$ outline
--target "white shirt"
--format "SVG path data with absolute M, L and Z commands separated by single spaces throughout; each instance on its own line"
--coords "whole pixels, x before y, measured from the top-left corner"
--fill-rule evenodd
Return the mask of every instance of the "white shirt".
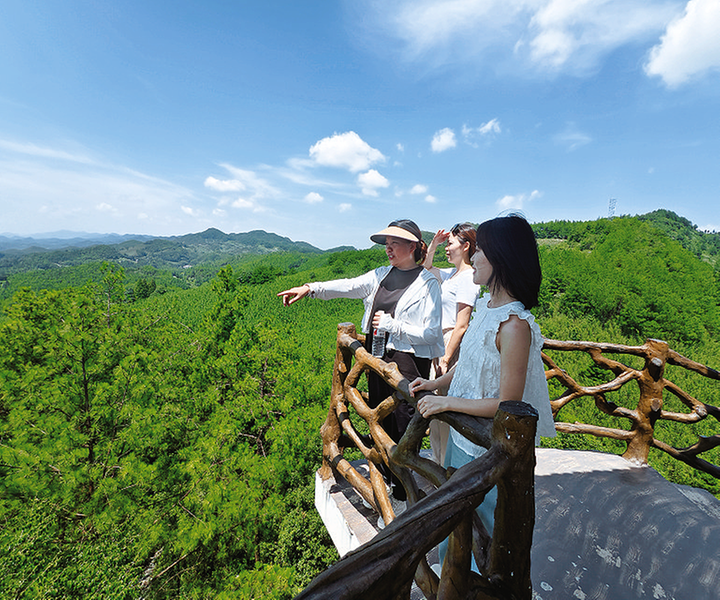
M 383 314 L 379 328 L 389 333 L 386 347 L 399 351 L 413 353 L 420 358 L 435 358 L 444 355 L 444 344 L 441 325 L 442 312 L 440 286 L 435 276 L 424 268 L 403 294 L 396 305 L 394 318 L 388 313 Z M 372 310 L 374 299 L 381 282 L 391 270 L 391 266 L 383 266 L 358 277 L 324 282 L 308 283 L 313 297 L 328 299 L 341 297 L 363 299 L 365 308 L 362 325 L 362 332 L 369 333 L 372 321 Z
M 469 268 L 458 273 L 456 268 L 451 268 L 447 269 L 438 269 L 441 278 L 442 306 L 442 327 L 444 331 L 455 327 L 457 314 L 457 308 L 458 304 L 465 304 L 470 306 L 474 306 L 480 290 L 480 286 L 473 281 L 473 270 Z

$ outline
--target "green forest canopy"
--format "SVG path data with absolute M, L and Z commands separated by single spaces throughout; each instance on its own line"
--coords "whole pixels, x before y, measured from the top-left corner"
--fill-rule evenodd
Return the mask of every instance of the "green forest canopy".
M 320 461 L 319 427 L 326 415 L 337 323 L 361 321 L 362 305 L 357 300 L 305 301 L 284 309 L 275 295 L 280 290 L 309 281 L 356 276 L 386 261 L 382 248 L 325 253 L 277 253 L 248 257 L 195 278 L 170 270 L 142 268 L 134 272 L 106 262 L 65 268 L 48 290 L 32 272 L 13 275 L 6 284 L 13 292 L 0 323 L 0 520 L 0 596 L 17 598 L 289 598 L 338 557 L 313 507 L 313 478 Z M 538 224 L 544 280 L 536 316 L 546 337 L 638 344 L 651 337 L 663 339 L 684 356 L 717 368 L 720 345 L 720 280 L 711 246 L 686 247 L 646 219 L 619 218 L 592 222 Z M 669 479 L 720 492 L 717 481 L 653 451 L 650 463 Z M 720 404 L 718 383 L 681 375 L 680 387 L 709 404 Z M 622 451 L 617 442 L 563 434 L 551 442 L 558 447 Z M 658 436 L 677 447 L 714 425 L 704 422 L 693 426 L 663 427 Z M 586 382 L 606 378 L 579 358 L 561 357 L 563 367 Z M 561 419 L 602 422 L 592 406 L 579 405 Z M 23 288 L 13 277 L 35 284 Z

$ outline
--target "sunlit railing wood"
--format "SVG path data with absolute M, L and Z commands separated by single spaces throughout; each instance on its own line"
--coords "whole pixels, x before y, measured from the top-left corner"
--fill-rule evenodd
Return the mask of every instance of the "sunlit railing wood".
M 529 599 L 532 595 L 530 576 L 530 552 L 534 522 L 534 443 L 537 415 L 533 408 L 521 402 L 503 402 L 494 420 L 476 418 L 455 413 L 437 415 L 472 441 L 489 449 L 485 455 L 458 470 L 444 468 L 419 454 L 420 445 L 430 422 L 416 412 L 403 438 L 396 444 L 381 427 L 382 420 L 395 409 L 400 397 L 413 404 L 408 385 L 396 367 L 370 355 L 363 347 L 363 336 L 357 334 L 353 324 L 339 324 L 337 351 L 328 416 L 321 430 L 323 442 L 323 466 L 319 474 L 326 479 L 333 471 L 344 477 L 364 499 L 378 511 L 389 526 L 372 540 L 317 577 L 296 599 L 314 598 L 358 598 L 389 599 L 408 598 L 413 578 L 428 599 Z M 366 395 L 357 389 L 362 373 L 371 368 L 384 377 L 398 392 L 374 409 L 368 408 Z M 396 520 L 380 468 L 381 464 L 387 465 L 402 481 L 408 496 L 408 509 Z M 499 489 L 493 536 L 489 535 L 474 510 L 495 485 Z M 450 540 L 446 560 L 440 577 L 430 570 L 425 554 L 450 534 Z M 360 474 L 344 456 L 345 448 L 358 448 L 367 461 L 370 475 L 369 480 Z M 409 469 L 422 476 L 438 489 L 424 498 Z M 361 434 L 351 418 L 353 412 L 367 425 L 368 434 Z M 471 572 L 471 552 L 483 575 Z
M 632 346 L 581 341 L 561 341 L 546 339 L 543 356 L 548 381 L 555 379 L 568 390 L 561 396 L 551 401 L 557 432 L 590 434 L 624 441 L 628 445 L 622 456 L 643 464 L 647 463 L 650 448 L 656 448 L 701 471 L 720 479 L 720 467 L 698 456 L 720 445 L 720 435 L 699 436 L 697 443 L 687 448 L 676 448 L 654 437 L 656 422 L 662 420 L 686 424 L 697 423 L 710 415 L 720 422 L 720 408 L 696 399 L 665 377 L 666 365 L 674 365 L 715 380 L 720 380 L 720 372 L 682 356 L 670 348 L 665 341 L 651 339 L 641 346 Z M 550 351 L 579 351 L 588 353 L 595 365 L 612 372 L 615 376 L 612 380 L 599 385 L 583 386 L 546 354 Z M 567 423 L 556 420 L 562 408 L 584 396 L 592 397 L 598 410 L 606 414 L 629 421 L 629 430 L 582 423 Z M 639 396 L 636 408 L 622 407 L 607 399 L 608 394 L 633 381 L 638 382 Z M 665 391 L 677 397 L 690 412 L 671 412 L 663 409 Z M 642 357 L 644 366 L 637 370 L 607 355 L 623 355 Z

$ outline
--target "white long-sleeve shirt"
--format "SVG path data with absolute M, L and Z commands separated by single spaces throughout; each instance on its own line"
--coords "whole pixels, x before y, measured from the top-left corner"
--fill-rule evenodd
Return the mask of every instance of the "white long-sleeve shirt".
M 382 317 L 379 328 L 388 332 L 387 347 L 394 350 L 413 353 L 420 358 L 435 358 L 444 355 L 444 345 L 441 326 L 442 320 L 442 303 L 440 286 L 434 275 L 424 269 L 402 295 L 396 305 L 394 317 L 386 313 Z M 345 298 L 363 299 L 365 310 L 362 322 L 362 331 L 369 334 L 372 323 L 372 310 L 376 293 L 382 281 L 391 270 L 392 266 L 383 266 L 355 278 L 309 283 L 312 296 L 320 299 Z

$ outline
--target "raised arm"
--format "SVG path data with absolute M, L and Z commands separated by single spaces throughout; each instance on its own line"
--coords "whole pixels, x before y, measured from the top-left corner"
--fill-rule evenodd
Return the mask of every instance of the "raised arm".
M 472 305 L 461 303 L 457 304 L 456 322 L 450 338 L 447 343 L 444 356 L 439 359 L 437 373 L 441 375 L 447 371 L 448 365 L 459 350 L 462 339 L 469 325 L 473 309 Z
M 433 267 L 433 263 L 434 255 L 436 250 L 439 245 L 446 242 L 449 236 L 449 232 L 445 232 L 445 229 L 441 229 L 436 232 L 428 248 L 427 254 L 425 259 L 423 263 L 422 263 L 425 268 L 429 270 Z

